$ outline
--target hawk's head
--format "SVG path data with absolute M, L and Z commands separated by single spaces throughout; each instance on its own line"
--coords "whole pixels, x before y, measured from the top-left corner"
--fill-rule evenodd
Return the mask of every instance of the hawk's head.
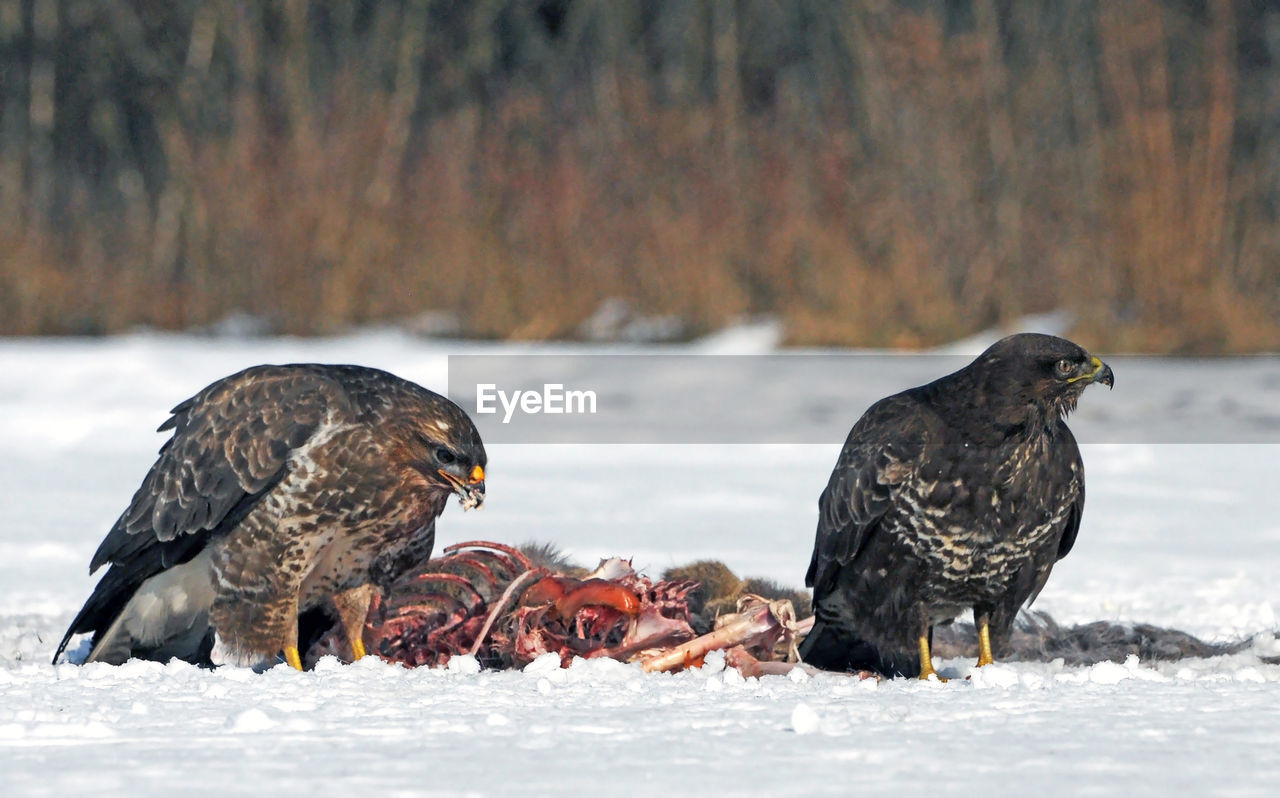
M 1022 423 L 1034 417 L 1050 421 L 1064 416 L 1074 409 L 1081 394 L 1087 386 L 1097 382 L 1113 387 L 1115 377 L 1110 367 L 1075 343 L 1055 336 L 1031 333 L 1020 333 L 1001 339 L 980 355 L 968 369 L 979 384 L 995 401 L 991 409 L 1010 423 Z
M 476 427 L 464 411 L 451 401 L 431 393 L 431 400 L 402 418 L 401 428 L 404 445 L 400 455 L 406 465 L 419 473 L 429 486 L 457 494 L 463 509 L 479 508 L 485 500 L 485 471 L 487 456 Z

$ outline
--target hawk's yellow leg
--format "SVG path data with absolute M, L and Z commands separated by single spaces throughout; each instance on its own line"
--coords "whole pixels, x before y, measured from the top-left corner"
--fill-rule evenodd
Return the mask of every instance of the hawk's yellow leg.
M 342 626 L 345 632 L 352 651 L 353 661 L 363 658 L 367 652 L 362 638 L 368 613 L 375 594 L 375 588 L 371 585 L 363 585 L 334 595 L 333 600 Z
M 984 615 L 980 620 L 978 627 L 979 657 L 976 665 L 980 667 L 994 663 L 994 659 L 991 646 L 990 633 L 988 620 Z
M 297 624 L 298 608 L 295 596 L 287 616 L 293 619 L 286 632 L 286 636 L 283 647 L 286 662 L 293 668 L 299 671 L 303 670 L 298 643 L 298 628 Z
M 920 660 L 921 666 L 919 679 L 926 680 L 931 676 L 937 677 L 940 681 L 947 681 L 938 675 L 932 664 L 928 631 L 921 635 L 918 640 Z

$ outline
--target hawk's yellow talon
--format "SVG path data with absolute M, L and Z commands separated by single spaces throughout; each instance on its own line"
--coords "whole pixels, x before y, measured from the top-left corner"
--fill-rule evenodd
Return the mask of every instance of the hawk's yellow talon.
M 292 667 L 299 671 L 303 670 L 299 650 L 295 647 L 291 646 L 285 648 L 285 658 L 287 663 Z
M 352 638 L 351 645 L 353 653 L 353 660 L 358 660 L 366 656 L 366 649 L 361 639 L 357 638 Z

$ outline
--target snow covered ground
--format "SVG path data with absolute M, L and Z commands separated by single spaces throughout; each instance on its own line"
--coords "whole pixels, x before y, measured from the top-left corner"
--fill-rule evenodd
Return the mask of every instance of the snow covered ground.
M 743 679 L 714 665 L 679 675 L 644 675 L 634 666 L 592 660 L 562 671 L 540 660 L 522 672 L 480 673 L 460 659 L 448 671 L 404 670 L 370 660 L 301 674 L 279 667 L 264 674 L 134 662 L 122 667 L 49 665 L 54 645 L 96 580 L 85 574 L 90 555 L 154 459 L 167 409 L 215 378 L 258 362 L 353 362 L 383 367 L 433 388 L 444 388 L 448 354 L 512 353 L 512 346 L 431 342 L 373 332 L 328 340 L 237 340 L 141 335 L 104 340 L 0 340 L 0 790 L 5 794 L 324 793 L 355 789 L 367 795 L 641 793 L 808 795 L 917 792 L 998 795 L 1161 792 L 1274 795 L 1280 788 L 1280 667 L 1259 660 L 1280 653 L 1280 496 L 1275 483 L 1280 464 L 1280 360 L 1268 357 L 1195 364 L 1155 360 L 1117 368 L 1117 390 L 1087 392 L 1078 419 L 1086 443 L 1089 500 L 1077 549 L 1058 566 L 1036 606 L 1068 624 L 1102 619 L 1170 625 L 1217 642 L 1253 637 L 1252 648 L 1230 657 L 1146 666 L 1132 662 L 1071 669 L 1056 663 L 999 665 L 947 683 L 857 682 L 843 677 Z M 700 557 L 722 558 L 739 573 L 802 583 L 820 493 L 844 431 L 825 444 L 490 444 L 489 499 L 482 513 L 445 512 L 439 545 L 470 539 L 554 541 L 583 562 L 621 553 L 650 573 Z M 765 351 L 774 337 L 759 328 L 657 353 Z M 845 430 L 882 387 L 875 382 L 842 410 Z M 943 675 L 967 676 L 969 661 L 944 662 Z M 561 346 L 534 349 L 562 354 L 585 351 Z M 903 359 L 903 388 L 916 378 Z

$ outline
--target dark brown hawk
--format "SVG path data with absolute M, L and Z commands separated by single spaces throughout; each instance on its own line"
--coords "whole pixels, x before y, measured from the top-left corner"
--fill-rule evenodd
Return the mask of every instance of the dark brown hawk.
M 832 670 L 872 670 L 888 675 L 933 675 L 929 650 L 932 628 L 972 608 L 979 633 L 979 666 L 993 662 L 993 651 L 1004 651 L 1017 610 L 1041 591 L 1055 562 L 1070 552 L 1079 528 L 1084 501 L 1084 471 L 1078 447 L 1064 421 L 1089 383 L 1113 384 L 1112 369 L 1074 343 L 1048 335 L 1018 334 L 997 342 L 963 370 L 876 402 L 852 428 L 819 504 L 820 516 L 807 582 L 814 590 L 815 626 L 799 650 L 805 662 Z
M 298 668 L 298 614 L 318 606 L 335 612 L 347 632 L 353 656 L 364 655 L 360 633 L 372 594 L 432 554 L 436 521 L 451 494 L 458 495 L 464 509 L 484 502 L 486 454 L 477 430 L 464 411 L 448 399 L 384 371 L 347 365 L 260 365 L 217 381 L 178 406 L 159 430 L 174 430 L 131 502 L 104 539 L 90 563 L 90 572 L 111 565 L 57 647 L 55 662 L 74 633 L 94 634 L 88 662 L 120 663 L 132 657 L 259 666 L 273 664 L 281 653 Z

